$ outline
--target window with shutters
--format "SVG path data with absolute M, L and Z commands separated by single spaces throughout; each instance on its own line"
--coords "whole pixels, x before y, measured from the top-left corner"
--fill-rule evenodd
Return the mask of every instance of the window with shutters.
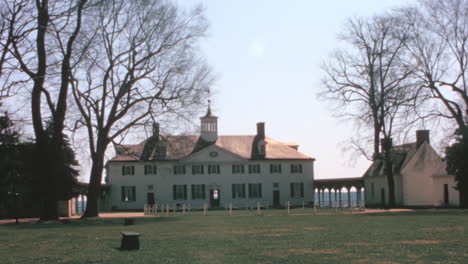
M 218 165 L 208 165 L 208 174 L 220 174 L 220 166 Z
M 304 184 L 301 182 L 296 182 L 294 183 L 290 183 L 290 197 L 293 198 L 303 198 L 304 196 Z
M 173 169 L 173 173 L 176 174 L 185 174 L 186 172 L 185 165 L 174 165 Z
M 187 200 L 187 185 L 173 185 L 173 199 L 176 200 Z
M 291 173 L 293 174 L 302 173 L 302 164 L 291 164 Z
M 192 165 L 192 174 L 204 174 L 204 166 L 202 165 Z
M 191 187 L 192 200 L 200 199 L 204 199 L 206 198 L 205 191 L 205 185 L 203 184 L 192 184 Z
M 121 186 L 121 201 L 124 202 L 132 202 L 136 201 L 136 187 L 134 186 Z
M 134 166 L 122 166 L 122 176 L 133 176 L 135 172 Z
M 244 172 L 244 165 L 242 164 L 233 164 L 232 167 L 232 173 L 235 174 L 243 174 Z
M 260 165 L 258 164 L 249 164 L 249 174 L 259 174 L 260 172 Z
M 155 165 L 145 165 L 144 168 L 144 174 L 147 175 L 156 175 L 157 173 L 157 166 Z
M 274 174 L 275 173 L 280 173 L 282 172 L 282 168 L 281 164 L 270 164 L 270 173 Z
M 248 188 L 249 198 L 262 198 L 262 187 L 261 183 L 254 183 L 252 184 L 248 184 Z
M 246 197 L 246 191 L 245 184 L 232 184 L 232 198 L 235 199 L 245 199 Z

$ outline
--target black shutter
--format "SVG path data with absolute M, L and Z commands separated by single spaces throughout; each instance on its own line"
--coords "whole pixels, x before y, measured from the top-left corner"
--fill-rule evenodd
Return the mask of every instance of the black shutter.
M 253 197 L 252 196 L 252 184 L 248 184 L 248 190 L 249 198 Z
M 191 195 L 193 201 L 195 198 L 195 186 L 193 183 L 191 186 Z
M 177 196 L 176 198 L 176 185 L 173 185 L 173 200 L 176 200 Z
M 136 201 L 136 187 L 134 186 L 132 186 L 132 201 Z
M 186 174 L 186 170 L 185 165 L 182 165 L 182 168 L 183 174 Z
M 157 167 L 155 164 L 153 167 L 153 174 L 155 174 L 156 176 L 157 172 Z
M 302 164 L 299 164 L 299 172 L 302 173 Z
M 270 164 L 270 173 L 273 173 L 273 164 Z
M 245 184 L 240 185 L 242 186 L 242 198 L 245 198 L 246 197 L 245 188 Z
M 205 184 L 202 184 L 202 196 L 204 200 L 206 198 L 205 189 Z
M 134 175 L 134 166 L 131 166 L 131 175 Z
M 290 183 L 290 196 L 293 197 L 294 197 L 294 183 Z
M 258 184 L 259 190 L 259 198 L 262 198 L 262 184 L 260 183 Z
M 125 187 L 123 186 L 121 186 L 121 199 L 123 203 L 125 200 Z
M 302 181 L 300 184 L 300 192 L 302 199 L 304 196 L 304 184 Z
M 122 176 L 125 176 L 125 166 L 122 166 Z
M 282 165 L 280 164 L 278 165 L 279 169 L 279 173 L 282 173 Z
M 187 200 L 187 185 L 185 184 L 183 185 L 184 193 L 184 200 Z
M 232 199 L 235 199 L 236 197 L 235 188 L 235 184 L 232 184 Z

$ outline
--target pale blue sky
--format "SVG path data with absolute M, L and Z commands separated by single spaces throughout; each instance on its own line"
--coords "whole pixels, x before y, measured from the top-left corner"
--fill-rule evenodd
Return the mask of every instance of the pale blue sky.
M 320 65 L 338 45 L 337 36 L 347 18 L 354 16 L 369 16 L 415 1 L 387 0 L 352 0 L 306 1 L 238 0 L 234 1 L 208 0 L 178 0 L 184 6 L 191 6 L 201 2 L 206 9 L 206 16 L 210 23 L 209 36 L 202 42 L 201 49 L 218 77 L 214 86 L 213 107 L 214 112 L 219 118 L 219 135 L 232 135 L 255 134 L 256 123 L 261 121 L 266 122 L 266 135 L 281 141 L 295 142 L 300 144 L 300 150 L 316 159 L 315 178 L 355 177 L 363 174 L 370 163 L 362 158 L 353 165 L 348 161 L 350 157 L 342 152 L 342 144 L 350 135 L 351 124 L 343 124 L 333 116 L 327 102 L 319 102 L 316 95 L 320 88 L 322 75 Z

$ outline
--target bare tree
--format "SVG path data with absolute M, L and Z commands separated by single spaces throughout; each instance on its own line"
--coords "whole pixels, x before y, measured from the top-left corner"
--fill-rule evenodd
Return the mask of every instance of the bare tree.
M 82 117 L 77 126 L 83 125 L 88 137 L 92 163 L 86 211 L 83 217 L 98 217 L 98 204 L 105 158 L 105 154 L 110 144 L 116 141 L 132 128 L 143 126 L 164 114 L 183 115 L 201 104 L 212 80 L 210 70 L 197 55 L 197 41 L 204 36 L 207 25 L 201 8 L 195 8 L 189 13 L 184 13 L 169 1 L 133 1 L 118 0 L 114 1 L 103 1 L 88 18 L 88 25 L 96 25 L 96 38 L 93 45 L 85 53 L 85 63 L 74 72 L 73 95 Z
M 446 118 L 454 123 L 463 142 L 468 142 L 468 89 L 467 85 L 468 77 L 468 0 L 447 0 L 443 1 L 427 0 L 422 0 L 417 7 L 404 8 L 400 10 L 401 19 L 411 28 L 411 37 L 405 44 L 411 56 L 408 60 L 409 66 L 413 68 L 421 82 L 420 93 L 429 98 L 429 102 L 438 102 L 437 106 L 429 109 L 422 115 L 439 118 Z M 465 186 L 458 186 L 462 194 L 462 203 L 468 207 L 468 175 L 466 175 Z
M 372 131 L 371 142 L 374 151 L 367 150 L 366 146 L 357 146 L 359 151 L 369 159 L 374 160 L 381 158 L 385 159 L 385 164 L 389 193 L 389 203 L 391 207 L 395 206 L 394 184 L 391 154 L 392 144 L 392 137 L 402 129 L 407 123 L 411 114 L 409 110 L 412 105 L 415 93 L 410 89 L 414 84 L 412 78 L 412 69 L 406 67 L 402 60 L 405 52 L 405 31 L 398 31 L 399 35 L 395 34 L 395 27 L 403 29 L 395 16 L 381 15 L 369 19 L 357 18 L 348 20 L 340 38 L 347 46 L 335 52 L 329 62 L 323 65 L 322 69 L 326 73 L 323 83 L 325 90 L 321 93 L 325 98 L 338 103 L 340 112 L 346 117 L 352 120 L 367 131 Z M 380 140 L 382 136 L 384 154 L 380 150 Z M 357 137 L 363 137 L 362 132 Z
M 40 178 L 38 182 L 43 183 L 37 188 L 42 188 L 44 208 L 42 218 L 56 218 L 56 201 L 61 198 L 57 195 L 64 186 L 58 186 L 52 182 L 66 176 L 52 175 L 51 171 L 60 171 L 51 168 L 64 164 L 54 164 L 54 159 L 49 157 L 57 152 L 51 150 L 63 147 L 64 142 L 63 133 L 66 114 L 70 82 L 70 76 L 75 50 L 74 46 L 81 29 L 82 15 L 88 0 L 51 1 L 45 0 L 7 0 L 2 7 L 2 23 L 6 29 L 2 30 L 2 38 L 6 36 L 4 41 L 2 40 L 3 51 L 1 65 L 5 66 L 7 56 L 12 56 L 16 62 L 8 62 L 8 68 L 2 68 L 2 75 L 14 76 L 13 81 L 2 86 L 2 93 L 8 93 L 11 88 L 19 85 L 30 93 L 32 122 L 36 139 L 38 174 Z M 52 127 L 52 135 L 46 132 L 45 124 L 49 120 Z M 46 101 L 46 105 L 41 104 L 44 98 Z M 45 151 L 49 153 L 41 153 Z

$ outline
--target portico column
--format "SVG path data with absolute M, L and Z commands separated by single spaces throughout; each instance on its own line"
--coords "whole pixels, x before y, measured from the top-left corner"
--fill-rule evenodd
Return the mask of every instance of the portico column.
M 338 189 L 334 188 L 334 207 L 336 207 L 337 199 L 337 190 Z
M 339 206 L 341 209 L 342 205 L 342 195 L 341 194 L 342 190 L 342 186 L 339 190 Z
M 348 207 L 351 208 L 351 196 L 350 192 L 351 188 L 347 188 L 348 194 L 347 192 Z
M 318 207 L 321 207 L 321 195 L 320 197 L 321 193 L 320 194 L 321 190 L 319 189 L 317 189 L 318 205 L 317 203 Z
M 357 204 L 358 208 L 360 206 L 361 194 L 361 187 L 360 187 L 358 188 L 357 189 Z
M 322 204 L 321 206 L 322 208 L 325 204 L 324 190 L 323 188 L 322 193 Z
M 331 203 L 332 205 L 331 198 L 331 190 L 329 187 L 328 191 L 329 189 L 329 195 L 328 193 L 329 199 L 329 208 L 331 208 Z

